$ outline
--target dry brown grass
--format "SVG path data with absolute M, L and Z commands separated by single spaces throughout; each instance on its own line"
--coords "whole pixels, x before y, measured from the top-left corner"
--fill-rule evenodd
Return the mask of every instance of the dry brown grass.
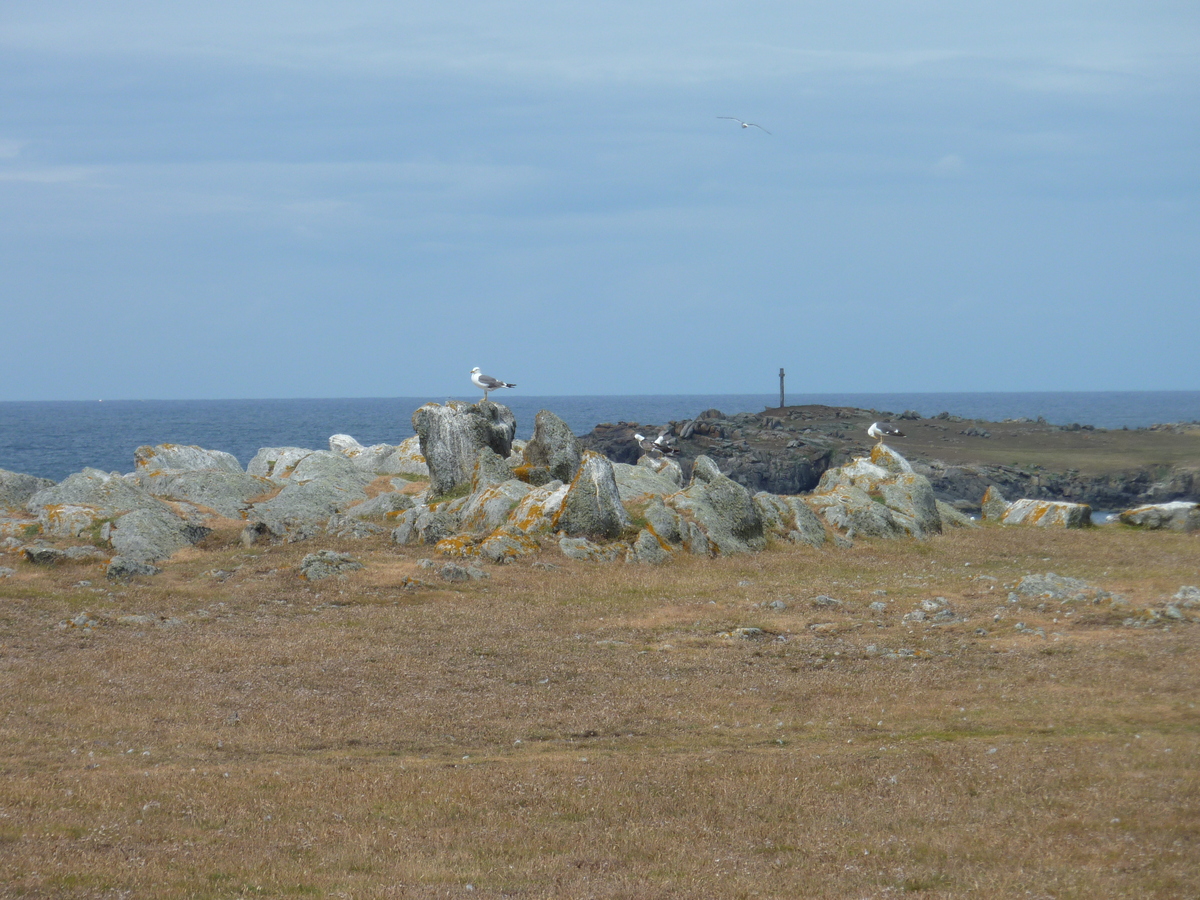
M 752 557 L 681 561 L 656 569 L 571 563 L 548 553 L 557 568 L 489 567 L 490 579 L 447 588 L 409 552 L 385 544 L 324 542 L 245 550 L 231 528 L 172 561 L 161 576 L 115 587 L 89 564 L 42 571 L 23 564 L 0 584 L 0 895 L 32 897 L 887 897 L 891 896 L 1172 897 L 1200 896 L 1199 626 L 1132 628 L 1106 606 L 1010 605 L 1006 588 L 1027 573 L 1057 571 L 1127 595 L 1136 611 L 1200 580 L 1200 540 L 1117 529 L 1070 532 L 986 528 L 919 542 L 862 542 L 848 551 L 780 547 Z M 328 546 L 369 562 L 351 578 L 307 584 L 296 576 L 302 554 Z M 939 595 L 968 621 L 938 626 L 902 624 L 902 614 Z M 99 623 L 92 630 L 58 626 L 86 610 Z M 758 640 L 722 636 L 741 626 L 764 629 Z M 118 624 L 121 615 L 158 616 L 157 624 Z M 406 577 L 438 584 L 430 589 L 402 589 Z M 843 601 L 834 609 L 812 605 L 821 593 Z

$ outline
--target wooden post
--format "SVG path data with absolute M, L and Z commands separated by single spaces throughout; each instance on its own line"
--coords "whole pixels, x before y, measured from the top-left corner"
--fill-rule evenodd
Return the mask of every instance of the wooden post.
M 780 389 L 780 408 L 785 407 L 785 388 L 784 386 L 785 372 L 782 366 L 779 371 Z

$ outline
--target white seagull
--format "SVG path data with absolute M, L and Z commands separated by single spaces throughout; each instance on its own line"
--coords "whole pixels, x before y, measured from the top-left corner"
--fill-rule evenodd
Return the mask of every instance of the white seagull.
M 726 119 L 738 122 L 743 129 L 750 127 L 758 127 L 766 133 L 770 134 L 772 133 L 756 123 L 744 122 L 736 117 L 718 116 L 719 119 Z
M 882 444 L 885 437 L 905 437 L 905 434 L 895 426 L 889 423 L 885 423 L 873 422 L 867 429 L 868 435 L 876 439 L 879 444 Z
M 512 388 L 516 386 L 514 383 L 509 383 L 499 380 L 487 375 L 482 374 L 479 367 L 474 367 L 471 371 L 471 379 L 472 383 L 484 391 L 484 399 L 487 400 L 490 391 L 495 389 L 506 388 Z

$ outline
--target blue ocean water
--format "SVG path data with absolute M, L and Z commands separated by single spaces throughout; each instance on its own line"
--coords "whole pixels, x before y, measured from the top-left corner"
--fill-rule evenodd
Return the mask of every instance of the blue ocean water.
M 232 453 L 245 465 L 261 447 L 296 446 L 325 450 L 330 435 L 348 433 L 364 444 L 396 443 L 412 435 L 411 413 L 430 399 L 442 402 L 449 398 L 354 398 L 344 399 L 77 401 L 0 402 L 0 468 L 59 480 L 86 467 L 123 472 L 132 471 L 137 446 L 164 443 L 191 444 Z M 1200 391 L 1161 392 L 920 393 L 821 394 L 787 395 L 788 405 L 822 404 L 872 409 L 895 414 L 911 408 L 928 417 L 941 412 L 985 420 L 1042 416 L 1053 424 L 1082 423 L 1104 428 L 1142 427 L 1157 423 L 1200 420 Z M 673 395 L 524 397 L 511 391 L 498 398 L 515 412 L 519 438 L 529 438 L 537 411 L 547 409 L 562 417 L 576 434 L 585 434 L 599 423 L 624 421 L 658 425 L 692 418 L 705 409 L 716 408 L 727 414 L 758 411 L 778 405 L 778 394 Z M 455 399 L 478 400 L 478 394 Z

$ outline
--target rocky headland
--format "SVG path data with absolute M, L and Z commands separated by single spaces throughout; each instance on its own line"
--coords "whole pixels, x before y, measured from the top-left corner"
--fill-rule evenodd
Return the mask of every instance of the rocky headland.
M 103 561 L 111 578 L 156 574 L 159 563 L 216 531 L 237 533 L 244 544 L 383 537 L 398 545 L 426 546 L 444 558 L 457 559 L 450 576 L 481 577 L 475 561 L 508 562 L 554 548 L 568 558 L 660 564 L 680 553 L 715 556 L 761 551 L 773 542 L 847 546 L 859 537 L 924 538 L 952 527 L 979 527 L 967 510 L 1004 525 L 1089 527 L 1092 504 L 1121 511 L 1120 522 L 1133 527 L 1194 531 L 1200 527 L 1196 490 L 1200 426 L 1176 426 L 1117 432 L 1033 422 L 978 423 L 943 414 L 930 420 L 902 413 L 903 450 L 867 439 L 866 426 L 887 415 L 862 409 L 795 407 L 727 416 L 715 410 L 658 428 L 632 423 L 602 425 L 581 439 L 552 411 L 539 411 L 530 441 L 516 441 L 516 418 L 508 407 L 487 400 L 424 405 L 412 415 L 416 436 L 396 445 L 361 446 L 351 435 L 332 435 L 328 449 L 263 448 L 244 469 L 230 453 L 168 444 L 136 448 L 133 472 L 122 474 L 86 469 L 58 483 L 0 470 L 0 547 L 38 566 L 79 557 Z M 322 551 L 301 568 L 310 581 L 336 574 L 355 561 Z M 633 435 L 663 433 L 667 454 Z

